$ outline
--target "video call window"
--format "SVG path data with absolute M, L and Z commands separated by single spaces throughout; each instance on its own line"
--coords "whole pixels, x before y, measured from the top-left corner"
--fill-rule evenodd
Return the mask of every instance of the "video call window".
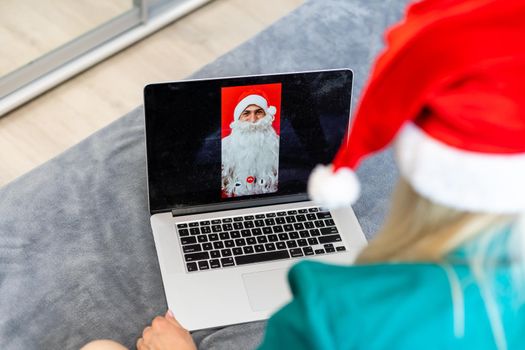
M 221 88 L 221 198 L 227 198 L 270 193 L 274 193 L 278 191 L 280 127 L 281 95 L 282 83 L 266 84 L 226 87 Z

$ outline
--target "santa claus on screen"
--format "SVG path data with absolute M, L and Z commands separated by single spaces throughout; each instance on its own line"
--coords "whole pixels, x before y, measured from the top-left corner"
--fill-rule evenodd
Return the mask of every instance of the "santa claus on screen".
M 278 183 L 279 137 L 272 125 L 277 111 L 275 106 L 270 106 L 265 93 L 253 91 L 243 95 L 234 110 L 234 121 L 230 124 L 231 134 L 222 140 L 222 192 L 224 197 L 232 197 L 276 192 Z

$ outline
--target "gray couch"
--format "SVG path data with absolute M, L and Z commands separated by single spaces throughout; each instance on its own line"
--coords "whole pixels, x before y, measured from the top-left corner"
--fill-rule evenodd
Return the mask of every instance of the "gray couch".
M 0 349 L 76 349 L 88 341 L 97 338 L 112 338 L 132 348 L 143 327 L 156 315 L 164 313 L 167 307 L 151 232 L 147 204 L 143 109 L 139 107 L 57 157 L 0 189 Z M 311 0 L 246 43 L 195 73 L 192 77 L 206 77 L 292 71 L 327 68 L 350 67 L 355 71 L 355 97 L 359 96 L 374 58 L 381 48 L 384 29 L 400 18 L 407 0 Z M 366 160 L 358 173 L 363 184 L 363 195 L 354 208 L 369 239 L 380 225 L 386 209 L 388 197 L 397 175 L 392 162 L 391 152 L 387 151 Z M 201 349 L 249 349 L 255 347 L 261 339 L 264 321 L 212 330 L 195 332 L 194 336 Z

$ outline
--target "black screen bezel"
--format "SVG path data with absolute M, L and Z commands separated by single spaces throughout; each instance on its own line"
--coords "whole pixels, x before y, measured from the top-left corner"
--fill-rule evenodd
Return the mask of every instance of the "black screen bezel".
M 148 207 L 151 214 L 166 212 L 170 211 L 175 215 L 188 215 L 202 213 L 253 207 L 275 204 L 291 203 L 308 200 L 308 196 L 306 192 L 302 192 L 291 195 L 274 195 L 270 197 L 260 196 L 256 198 L 248 198 L 240 197 L 232 201 L 213 203 L 205 205 L 190 205 L 183 207 L 174 207 L 152 208 L 152 203 L 150 187 L 150 169 L 148 161 L 146 162 L 147 172 L 148 200 Z M 350 82 L 350 87 L 348 105 L 348 125 L 350 125 L 351 106 L 353 83 L 353 71 L 348 68 L 343 68 L 339 69 L 320 70 L 297 72 L 257 75 L 238 76 L 223 78 L 199 79 L 177 81 L 148 84 L 144 88 L 144 107 L 146 159 L 148 158 L 147 146 L 148 144 L 148 121 L 147 101 L 149 93 L 154 93 L 158 89 L 165 89 L 174 84 L 187 84 L 192 82 L 216 84 L 219 81 L 227 82 L 228 85 L 232 84 L 249 85 L 267 82 L 260 80 L 270 78 L 291 79 L 298 75 L 332 72 L 347 74 Z

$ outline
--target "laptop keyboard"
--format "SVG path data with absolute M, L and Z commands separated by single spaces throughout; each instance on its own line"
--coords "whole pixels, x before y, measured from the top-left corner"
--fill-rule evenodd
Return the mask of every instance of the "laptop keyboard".
M 315 207 L 283 211 L 276 211 L 252 215 L 243 215 L 210 220 L 202 220 L 180 223 L 176 225 L 182 248 L 187 271 L 191 272 L 229 267 L 254 263 L 339 252 L 346 250 L 341 238 L 330 213 Z

